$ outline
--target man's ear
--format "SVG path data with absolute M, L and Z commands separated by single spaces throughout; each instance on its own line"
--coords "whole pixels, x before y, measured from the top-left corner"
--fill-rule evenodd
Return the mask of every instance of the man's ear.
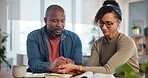
M 44 17 L 44 21 L 46 25 L 47 23 L 47 17 Z

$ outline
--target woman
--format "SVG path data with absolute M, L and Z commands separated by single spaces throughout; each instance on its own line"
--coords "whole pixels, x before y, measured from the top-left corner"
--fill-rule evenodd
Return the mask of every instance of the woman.
M 123 34 L 118 32 L 118 28 L 122 20 L 121 14 L 122 16 L 122 14 L 118 4 L 116 1 L 106 1 L 102 4 L 104 5 L 100 8 L 95 17 L 94 23 L 100 27 L 104 35 L 104 36 L 100 38 L 96 41 L 95 42 L 92 48 L 91 54 L 90 61 L 88 65 L 89 66 L 83 67 L 85 66 L 80 66 L 72 64 L 68 64 L 60 66 L 58 67 L 63 70 L 58 70 L 58 72 L 65 73 L 67 73 L 74 70 L 86 72 L 84 71 L 91 71 L 94 73 L 100 73 L 113 74 L 115 69 L 123 64 L 128 63 L 126 64 L 130 65 L 135 72 L 139 72 L 138 58 L 138 54 L 136 46 L 132 38 Z

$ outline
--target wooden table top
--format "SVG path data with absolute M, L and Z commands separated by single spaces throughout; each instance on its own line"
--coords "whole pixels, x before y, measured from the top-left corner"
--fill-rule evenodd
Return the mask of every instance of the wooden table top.
M 12 73 L 9 71 L 0 71 L 0 78 L 13 78 Z
M 15 78 L 12 76 L 12 72 L 8 71 L 0 71 L 0 78 Z M 125 78 L 123 77 L 115 77 L 118 78 Z

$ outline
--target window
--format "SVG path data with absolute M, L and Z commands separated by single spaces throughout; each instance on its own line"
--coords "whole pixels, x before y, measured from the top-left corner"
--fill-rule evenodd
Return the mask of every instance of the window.
M 65 29 L 72 31 L 78 34 L 82 42 L 83 49 L 83 55 L 90 55 L 91 52 L 90 51 L 91 49 L 89 43 L 92 39 L 94 35 L 100 36 L 100 32 L 99 34 L 98 32 L 92 33 L 92 29 L 94 28 L 93 22 L 94 16 L 96 13 L 99 6 L 99 1 L 97 0 L 92 1 L 88 0 L 8 0 L 8 34 L 10 35 L 8 41 L 8 54 L 15 59 L 16 59 L 16 54 L 21 53 L 26 54 L 26 41 L 28 33 L 36 29 L 38 29 L 44 26 L 44 20 L 43 20 L 46 8 L 50 5 L 55 4 L 62 6 L 65 10 L 66 14 L 66 22 Z M 26 5 L 27 3 L 27 7 Z

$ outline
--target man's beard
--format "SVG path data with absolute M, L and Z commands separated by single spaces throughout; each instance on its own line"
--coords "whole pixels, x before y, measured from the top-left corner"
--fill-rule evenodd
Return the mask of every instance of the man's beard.
M 51 31 L 52 30 L 47 30 L 49 34 L 53 36 L 54 37 L 60 37 L 62 35 L 63 31 L 63 29 L 58 27 L 59 28 L 55 28 Z M 62 32 L 60 34 L 56 34 L 55 32 L 56 30 L 60 30 Z

